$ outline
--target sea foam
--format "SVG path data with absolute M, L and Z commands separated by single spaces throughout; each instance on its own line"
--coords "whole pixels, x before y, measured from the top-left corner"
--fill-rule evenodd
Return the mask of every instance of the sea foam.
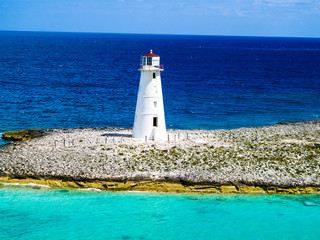
M 8 186 L 12 186 L 27 187 L 36 187 L 47 188 L 51 188 L 50 186 L 46 185 L 31 183 L 22 184 L 18 183 L 0 183 L 1 185 Z
M 79 188 L 76 190 L 85 191 L 94 191 L 101 192 L 102 190 L 101 189 L 93 188 Z

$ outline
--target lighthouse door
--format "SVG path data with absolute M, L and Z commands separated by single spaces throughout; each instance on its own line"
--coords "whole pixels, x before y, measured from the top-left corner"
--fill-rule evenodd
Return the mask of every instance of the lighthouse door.
M 153 117 L 153 127 L 158 127 L 158 117 Z

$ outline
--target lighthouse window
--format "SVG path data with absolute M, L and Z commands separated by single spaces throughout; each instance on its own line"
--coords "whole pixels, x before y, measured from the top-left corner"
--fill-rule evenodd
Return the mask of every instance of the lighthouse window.
M 157 108 L 157 103 L 158 102 L 154 101 L 154 107 Z
M 158 127 L 158 117 L 153 117 L 153 125 L 154 127 Z
M 153 79 L 157 78 L 156 77 L 156 73 L 153 73 Z
M 147 57 L 147 65 L 152 65 L 152 57 Z

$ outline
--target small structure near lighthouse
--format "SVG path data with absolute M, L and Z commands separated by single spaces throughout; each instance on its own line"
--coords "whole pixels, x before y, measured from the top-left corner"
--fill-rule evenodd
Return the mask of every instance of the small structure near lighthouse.
M 142 61 L 139 70 L 141 74 L 138 95 L 135 116 L 133 131 L 133 138 L 138 138 L 146 140 L 167 140 L 166 126 L 165 121 L 164 109 L 162 92 L 161 79 L 161 71 L 163 71 L 163 65 L 160 65 L 160 57 L 152 52 L 151 49 L 149 54 L 143 56 Z

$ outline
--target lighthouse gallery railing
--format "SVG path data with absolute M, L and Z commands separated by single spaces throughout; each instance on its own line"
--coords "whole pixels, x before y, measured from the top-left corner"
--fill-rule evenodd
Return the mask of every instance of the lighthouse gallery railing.
M 140 64 L 139 69 L 140 70 L 164 70 L 164 65 L 160 65 L 156 66 L 152 65 L 146 65 Z

